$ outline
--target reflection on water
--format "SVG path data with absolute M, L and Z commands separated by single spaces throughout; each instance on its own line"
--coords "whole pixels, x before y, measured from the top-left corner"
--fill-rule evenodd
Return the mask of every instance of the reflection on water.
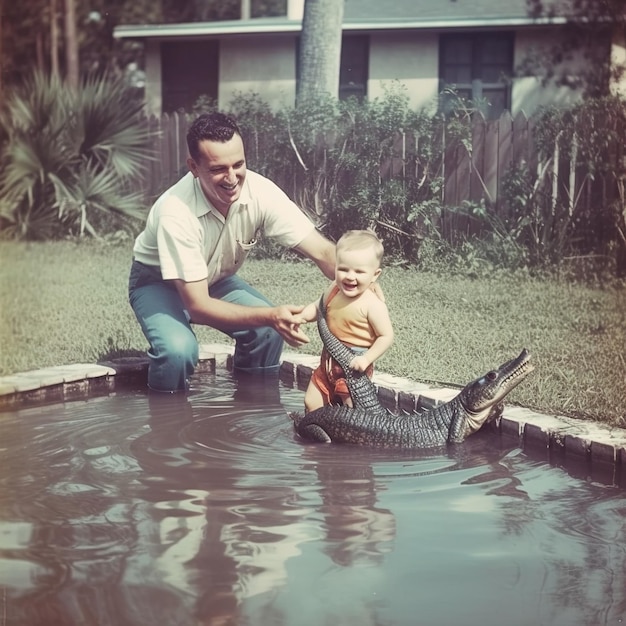
M 228 374 L 202 374 L 188 396 L 123 392 L 109 397 L 27 409 L 0 415 L 0 585 L 4 593 L 0 625 L 251 625 L 317 626 L 323 624 L 394 626 L 584 625 L 621 624 L 626 618 L 626 492 L 533 459 L 492 433 L 478 434 L 454 450 L 420 453 L 304 443 L 295 437 L 287 412 L 300 409 L 304 395 L 273 380 L 234 379 Z

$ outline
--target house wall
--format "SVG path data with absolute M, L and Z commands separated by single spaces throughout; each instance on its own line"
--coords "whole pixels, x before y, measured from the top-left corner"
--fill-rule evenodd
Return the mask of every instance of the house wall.
M 436 100 L 438 92 L 438 36 L 433 33 L 424 33 L 418 36 L 412 33 L 395 33 L 373 34 L 370 38 L 370 49 L 368 95 L 370 99 L 383 97 L 386 90 L 394 81 L 398 81 L 406 87 L 411 107 L 416 109 L 436 107 Z
M 370 61 L 368 89 L 368 97 L 372 98 L 383 97 L 386 90 L 394 80 L 406 86 L 411 108 L 435 110 L 439 87 L 439 33 L 396 33 L 372 34 L 370 40 Z M 543 86 L 539 78 L 532 76 L 513 78 L 511 97 L 511 112 L 513 116 L 522 110 L 529 116 L 539 107 L 548 104 L 566 105 L 579 101 L 582 94 L 567 87 L 550 84 Z M 558 34 L 553 30 L 522 31 L 515 34 L 514 65 L 518 66 L 532 50 L 553 45 Z M 575 74 L 585 61 L 581 56 L 570 63 L 570 71 Z M 617 47 L 617 54 L 621 50 Z
M 160 42 L 153 40 L 146 40 L 145 45 L 145 90 L 144 94 L 146 114 L 151 115 L 160 116 L 162 113 L 162 80 L 161 69 Z
M 294 106 L 295 96 L 296 55 L 294 37 L 286 36 L 282 37 L 260 37 L 230 38 L 222 40 L 220 46 L 219 93 L 219 107 L 227 107 L 238 92 L 248 93 L 254 92 L 276 109 L 285 106 Z
M 626 99 L 626 72 L 623 71 L 626 67 L 626 33 L 623 28 L 622 30 L 616 28 L 611 48 L 611 63 L 613 68 L 619 68 L 622 72 L 618 80 L 614 80 L 611 85 L 611 90 L 613 94 Z
M 296 37 L 292 35 L 262 36 L 247 35 L 224 38 L 220 42 L 218 106 L 227 108 L 238 93 L 255 93 L 275 109 L 293 105 L 295 101 L 296 51 Z M 415 109 L 428 108 L 434 110 L 439 89 L 439 37 L 437 32 L 408 33 L 400 32 L 370 34 L 368 98 L 382 98 L 396 80 L 406 87 L 411 107 Z M 550 84 L 544 86 L 539 78 L 532 76 L 521 76 L 513 79 L 511 98 L 511 112 L 513 116 L 522 111 L 531 116 L 540 106 L 550 104 L 565 105 L 580 101 L 581 94 L 567 87 Z M 151 114 L 160 115 L 162 107 L 160 49 L 158 41 L 146 40 L 146 111 Z M 548 29 L 518 31 L 515 38 L 514 65 L 518 66 L 530 52 L 554 44 L 558 32 Z M 613 44 L 613 55 L 617 62 L 626 57 L 624 41 L 616 40 Z M 586 60 L 580 57 L 570 63 L 570 70 L 574 75 Z M 626 93 L 626 79 L 613 89 Z
M 534 76 L 521 76 L 513 79 L 511 102 L 511 112 L 514 117 L 521 110 L 528 115 L 532 115 L 541 106 L 549 105 L 566 106 L 580 101 L 582 96 L 580 92 L 566 86 L 558 86 L 552 83 L 542 85 L 541 78 Z M 532 51 L 536 52 L 553 46 L 559 39 L 559 33 L 549 29 L 532 31 L 526 30 L 517 33 L 515 39 L 514 64 L 517 68 Z M 586 62 L 582 56 L 572 60 L 566 67 L 571 74 L 579 73 L 581 66 Z

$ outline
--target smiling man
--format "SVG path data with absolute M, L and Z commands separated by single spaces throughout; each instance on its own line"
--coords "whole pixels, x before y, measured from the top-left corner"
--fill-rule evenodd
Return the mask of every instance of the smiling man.
M 144 231 L 136 238 L 129 282 L 129 301 L 150 345 L 149 387 L 159 391 L 186 390 L 198 359 L 198 343 L 190 323 L 214 327 L 235 339 L 234 367 L 238 372 L 261 373 L 277 371 L 284 341 L 296 348 L 309 339 L 299 328 L 303 306 L 291 305 L 275 306 L 236 274 L 261 235 L 273 238 L 281 245 L 298 251 L 313 261 L 328 278 L 334 277 L 335 245 L 318 232 L 314 225 L 280 188 L 268 179 L 247 169 L 243 141 L 237 124 L 232 118 L 220 113 L 204 114 L 193 122 L 187 135 L 189 173 L 162 194 L 151 208 Z

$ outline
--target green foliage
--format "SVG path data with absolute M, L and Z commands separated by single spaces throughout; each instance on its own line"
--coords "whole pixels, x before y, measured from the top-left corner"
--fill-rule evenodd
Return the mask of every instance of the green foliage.
M 525 247 L 529 264 L 536 266 L 555 264 L 568 257 L 594 255 L 605 258 L 607 266 L 620 248 L 626 253 L 626 239 L 620 236 L 626 229 L 623 198 L 617 194 L 612 197 L 609 190 L 618 188 L 623 176 L 624 146 L 626 142 L 626 112 L 623 101 L 613 97 L 586 100 L 568 109 L 549 107 L 540 112 L 535 119 L 533 134 L 536 152 L 534 165 L 524 162 L 510 168 L 503 178 L 501 193 L 505 204 L 504 217 L 486 215 L 494 231 L 505 235 L 516 245 Z
M 546 271 L 585 280 L 596 280 L 598 276 L 626 271 L 626 205 L 624 190 L 626 175 L 623 168 L 626 140 L 626 111 L 622 100 L 611 97 L 587 100 L 567 109 L 551 107 L 545 109 L 533 119 L 534 150 L 529 161 L 519 159 L 501 174 L 497 207 L 488 197 L 479 202 L 464 202 L 459 206 L 447 206 L 439 210 L 429 202 L 415 205 L 415 218 L 421 220 L 426 239 L 420 251 L 420 265 L 438 271 L 445 266 L 450 270 L 474 276 L 487 275 L 495 268 L 524 269 L 538 275 Z M 456 121 L 446 126 L 446 133 L 455 133 L 455 140 L 471 150 L 463 121 L 475 113 L 460 106 L 453 117 Z
M 518 75 L 530 75 L 541 76 L 544 84 L 553 82 L 557 85 L 581 91 L 586 98 L 598 98 L 608 95 L 611 81 L 619 82 L 623 78 L 626 71 L 626 65 L 617 58 L 607 54 L 607 49 L 614 36 L 619 38 L 619 33 L 623 34 L 626 27 L 626 13 L 624 9 L 624 0 L 563 0 L 558 9 L 567 19 L 561 30 L 562 36 L 555 38 L 553 42 L 542 49 L 534 50 L 522 59 L 517 70 Z M 535 19 L 554 16 L 555 4 L 546 0 L 527 0 L 528 14 Z M 572 72 L 568 63 L 575 59 L 583 58 L 586 62 L 583 66 L 577 65 L 577 72 Z
M 201 114 L 215 112 L 219 109 L 216 99 L 207 95 L 202 95 L 197 99 L 192 108 L 192 117 L 194 118 L 200 116 Z
M 21 0 L 17 2 L 11 2 L 4 0 L 0 5 L 1 18 L 0 23 L 0 39 L 2 46 L 2 52 L 0 56 L 0 68 L 3 91 L 6 85 L 20 80 L 25 68 L 38 67 L 37 48 L 42 46 L 47 47 L 49 43 L 50 31 L 50 2 L 46 0 Z
M 242 128 L 249 167 L 269 176 L 291 195 L 295 201 L 314 217 L 326 235 L 335 240 L 347 229 L 373 227 L 387 244 L 389 256 L 405 261 L 417 260 L 422 224 L 416 217 L 415 206 L 428 201 L 441 191 L 440 172 L 441 142 L 434 139 L 440 135 L 442 121 L 411 110 L 405 88 L 394 82 L 382 98 L 361 102 L 351 99 L 342 102 L 323 95 L 301 103 L 297 108 L 286 108 L 274 113 L 254 94 L 238 94 L 228 112 L 236 116 Z M 407 177 L 403 183 L 389 172 L 382 174 L 381 160 L 419 172 L 419 177 Z M 411 134 L 411 145 L 403 145 L 399 129 Z
M 116 26 L 126 24 L 149 24 L 209 21 L 221 19 L 239 19 L 241 15 L 241 0 L 195 0 L 191 1 L 167 0 L 73 0 L 76 16 L 80 68 L 82 73 L 117 71 L 132 64 L 143 65 L 144 47 L 143 42 L 114 39 L 113 32 Z M 24 68 L 37 68 L 41 71 L 52 71 L 52 56 L 58 56 L 60 74 L 64 74 L 65 57 L 64 0 L 57 0 L 55 18 L 50 14 L 54 4 L 48 0 L 4 0 L 1 4 L 0 39 L 3 48 L 0 57 L 0 73 L 3 90 L 23 83 Z M 250 0 L 251 17 L 285 16 L 287 9 L 287 0 Z M 53 50 L 51 23 L 57 23 L 59 39 L 56 44 L 57 50 Z
M 480 113 L 480 103 L 468 102 L 447 91 L 448 112 L 444 117 L 410 109 L 405 87 L 392 82 L 380 99 L 339 101 L 325 96 L 304 101 L 298 107 L 273 111 L 256 93 L 238 93 L 227 112 L 236 116 L 243 131 L 249 167 L 270 177 L 316 220 L 324 234 L 336 241 L 347 228 L 374 228 L 385 243 L 387 263 L 413 264 L 436 270 L 447 265 L 449 271 L 482 276 L 497 267 L 513 270 L 526 269 L 536 273 L 565 263 L 578 257 L 605 259 L 592 265 L 615 271 L 621 249 L 626 254 L 626 208 L 622 196 L 607 197 L 608 189 L 624 188 L 624 175 L 620 169 L 626 143 L 624 103 L 615 98 L 589 100 L 569 109 L 546 108 L 534 121 L 533 138 L 536 145 L 530 161 L 518 160 L 501 174 L 497 208 L 485 192 L 484 201 L 442 206 L 444 151 L 463 146 L 471 155 L 473 122 Z M 570 188 L 568 163 L 573 159 L 578 183 Z M 193 112 L 215 109 L 215 102 L 200 100 Z M 271 245 L 259 252 L 265 256 L 281 256 Z M 555 165 L 555 149 L 558 145 L 560 162 Z
M 553 106 L 542 109 L 537 116 L 534 133 L 537 150 L 549 155 L 557 143 L 563 157 L 575 159 L 589 168 L 590 175 L 612 171 L 615 163 L 608 157 L 615 156 L 616 144 L 623 144 L 626 134 L 626 109 L 624 101 L 616 96 L 588 99 L 565 109 Z M 571 142 L 572 137 L 576 137 L 579 141 Z
M 0 230 L 4 238 L 33 239 L 57 238 L 72 234 L 97 234 L 97 227 L 104 215 L 106 228 L 119 227 L 125 218 L 142 216 L 141 193 L 132 187 L 147 159 L 147 130 L 140 122 L 141 103 L 131 98 L 122 80 L 90 77 L 83 80 L 78 90 L 74 91 L 54 77 L 36 72 L 25 81 L 24 87 L 12 90 L 0 112 L 0 125 L 5 138 L 0 154 L 2 169 L 0 176 Z M 122 216 L 122 220 L 110 219 L 115 214 Z
M 589 100 L 568 109 L 547 108 L 533 122 L 534 149 L 528 161 L 517 160 L 501 174 L 497 207 L 485 191 L 485 200 L 442 206 L 444 151 L 463 145 L 471 155 L 472 125 L 478 112 L 475 104 L 459 100 L 446 117 L 409 109 L 405 87 L 393 82 L 381 98 L 363 101 L 320 98 L 275 111 L 255 93 L 238 93 L 227 111 L 237 117 L 245 141 L 248 166 L 276 181 L 318 224 L 322 231 L 334 241 L 347 229 L 374 227 L 386 245 L 386 262 L 459 272 L 474 276 L 485 275 L 497 267 L 538 272 L 555 267 L 583 268 L 586 274 L 610 270 L 626 266 L 626 214 L 623 163 L 626 140 L 626 115 L 622 101 L 615 98 Z M 4 236 L 42 238 L 118 229 L 107 215 L 133 213 L 141 204 L 129 193 L 131 181 L 145 160 L 145 132 L 136 117 L 141 106 L 127 97 L 121 82 L 86 80 L 77 94 L 69 91 L 56 81 L 35 73 L 27 89 L 13 93 L 4 105 L 0 128 L 3 138 L 0 212 Z M 201 97 L 194 108 L 194 115 L 218 109 L 216 101 Z M 284 258 L 284 251 L 266 244 L 257 255 Z

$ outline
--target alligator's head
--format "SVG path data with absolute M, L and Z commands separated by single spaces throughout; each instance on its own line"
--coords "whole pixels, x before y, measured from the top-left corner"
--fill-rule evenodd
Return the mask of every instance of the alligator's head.
M 485 424 L 498 417 L 501 412 L 501 404 L 506 395 L 512 391 L 534 368 L 530 361 L 530 355 L 525 348 L 518 357 L 503 364 L 498 368 L 487 373 L 464 387 L 457 397 L 464 410 L 465 415 L 459 415 L 457 420 L 451 425 L 451 442 L 461 442 L 468 436 L 478 430 Z

